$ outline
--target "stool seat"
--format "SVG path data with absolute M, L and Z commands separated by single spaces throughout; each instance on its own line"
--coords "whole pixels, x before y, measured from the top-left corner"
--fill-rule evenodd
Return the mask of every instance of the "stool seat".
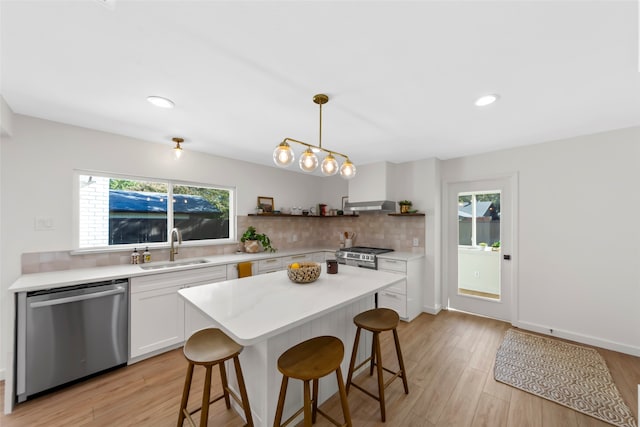
M 354 322 L 357 328 L 346 385 L 346 392 L 348 393 L 351 386 L 353 386 L 379 402 L 382 422 L 386 421 L 385 397 L 384 392 L 385 388 L 398 377 L 402 378 L 405 394 L 409 394 L 407 377 L 402 355 L 397 331 L 397 327 L 399 320 L 399 315 L 393 310 L 385 308 L 376 308 L 360 313 L 354 317 Z M 394 340 L 399 369 L 398 371 L 393 371 L 383 366 L 381 356 L 380 337 L 379 339 L 380 332 L 392 331 Z M 378 394 L 376 395 L 352 381 L 353 375 L 358 370 L 369 362 L 369 375 L 372 376 L 374 371 L 374 366 L 376 368 L 378 388 Z M 356 360 L 360 336 L 362 329 L 372 332 L 373 336 L 371 354 L 368 358 L 356 366 Z M 393 376 L 385 382 L 383 378 L 383 371 L 389 372 Z
M 396 328 L 399 322 L 399 315 L 393 310 L 385 308 L 380 308 L 376 309 L 372 309 L 361 313 L 354 317 L 353 322 L 359 327 L 374 332 L 380 332 L 392 330 Z
M 323 377 L 336 370 L 341 364 L 344 354 L 344 347 L 342 343 L 338 338 L 329 336 L 322 336 L 301 343 L 289 349 L 281 355 L 278 361 L 278 368 L 281 373 L 291 378 L 302 380 L 309 380 Z
M 224 398 L 227 409 L 231 409 L 230 398 L 234 399 L 243 409 L 246 420 L 247 426 L 253 427 L 253 422 L 247 394 L 238 355 L 244 349 L 220 330 L 215 328 L 208 328 L 196 332 L 188 338 L 183 348 L 183 352 L 188 364 L 177 426 L 182 427 L 186 418 L 192 426 L 196 426 L 191 416 L 196 412 L 201 411 L 200 422 L 200 427 L 206 427 L 208 422 L 209 405 Z M 196 365 L 203 366 L 206 371 L 202 401 L 202 405 L 196 410 L 189 412 L 187 408 L 194 368 Z M 222 394 L 210 401 L 212 369 L 215 365 L 219 366 L 222 388 Z M 233 359 L 240 396 L 229 388 L 225 365 L 225 361 Z
M 277 366 L 283 377 L 274 422 L 274 427 L 286 426 L 296 418 L 300 413 L 304 412 L 304 426 L 308 427 L 315 423 L 317 414 L 321 414 L 332 423 L 337 426 L 343 426 L 352 427 L 347 399 L 340 366 L 344 355 L 344 346 L 340 339 L 330 336 L 321 336 L 307 340 L 288 349 L 278 358 Z M 345 424 L 342 424 L 335 420 L 318 408 L 318 380 L 335 371 Z M 281 424 L 289 377 L 303 381 L 304 402 L 303 407 Z M 309 384 L 312 383 L 312 392 Z
M 216 364 L 229 359 L 237 355 L 242 351 L 243 347 L 230 338 L 219 329 L 210 328 L 195 332 L 185 343 L 183 351 L 186 358 L 191 362 L 198 365 L 207 364 Z

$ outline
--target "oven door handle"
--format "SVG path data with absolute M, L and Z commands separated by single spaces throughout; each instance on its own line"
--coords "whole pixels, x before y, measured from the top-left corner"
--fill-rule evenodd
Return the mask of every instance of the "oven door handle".
M 74 296 L 55 299 L 45 301 L 31 302 L 29 305 L 30 308 L 37 308 L 69 303 L 99 298 L 114 295 L 121 294 L 125 292 L 125 287 L 118 286 L 117 288 L 110 290 L 86 294 Z

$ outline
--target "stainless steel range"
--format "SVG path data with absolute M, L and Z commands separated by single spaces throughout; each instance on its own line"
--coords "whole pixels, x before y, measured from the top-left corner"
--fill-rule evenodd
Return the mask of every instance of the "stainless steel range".
M 355 247 L 347 248 L 336 251 L 336 258 L 338 263 L 372 269 L 377 269 L 377 255 L 394 251 L 392 249 L 365 247 L 357 246 Z

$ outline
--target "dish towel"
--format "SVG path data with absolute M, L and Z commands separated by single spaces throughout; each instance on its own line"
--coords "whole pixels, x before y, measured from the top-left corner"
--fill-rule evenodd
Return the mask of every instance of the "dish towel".
M 250 262 L 241 262 L 243 263 L 238 263 L 237 267 L 238 269 L 238 278 L 242 278 L 252 276 L 252 263 Z

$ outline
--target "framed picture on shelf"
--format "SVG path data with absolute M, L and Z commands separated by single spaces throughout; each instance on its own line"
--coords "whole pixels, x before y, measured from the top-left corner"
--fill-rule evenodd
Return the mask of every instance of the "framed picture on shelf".
M 262 209 L 263 213 L 273 213 L 274 207 L 274 199 L 271 197 L 258 196 L 257 201 L 257 206 Z

